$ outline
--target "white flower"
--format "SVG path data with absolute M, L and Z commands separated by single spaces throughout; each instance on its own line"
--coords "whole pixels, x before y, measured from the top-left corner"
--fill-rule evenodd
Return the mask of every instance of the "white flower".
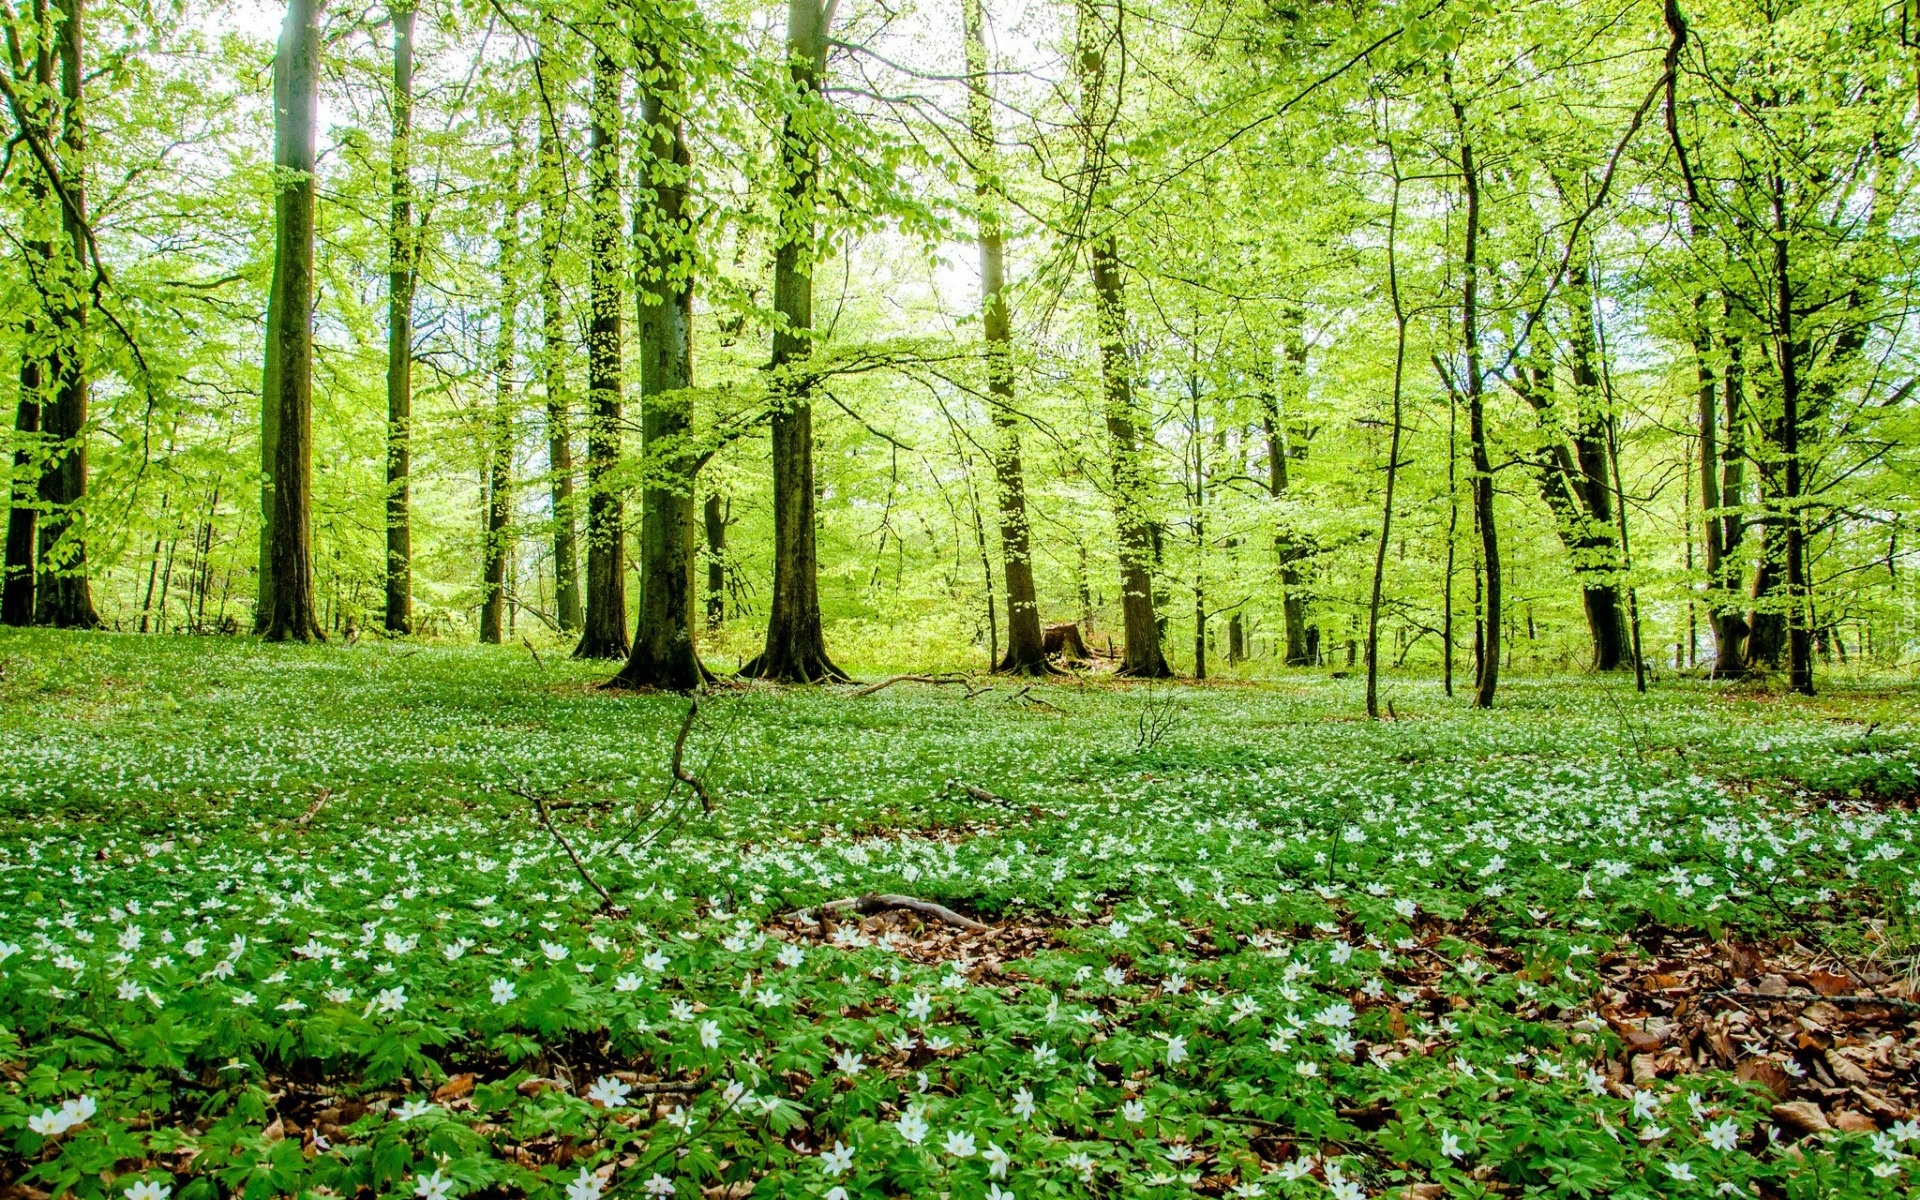
M 307 1005 L 296 997 L 289 997 L 274 1007 L 279 1011 L 294 1012 L 306 1009 Z
M 490 985 L 490 994 L 492 1002 L 497 1006 L 503 1006 L 517 998 L 517 988 L 513 981 L 505 978 L 495 978 Z
M 674 1195 L 674 1186 L 672 1181 L 664 1175 L 656 1173 L 647 1180 L 643 1186 L 646 1193 L 653 1196 L 662 1197 Z
M 1042 1043 L 1032 1048 L 1032 1055 L 1035 1065 L 1041 1067 L 1047 1066 L 1057 1060 L 1057 1053 L 1047 1043 Z
M 596 1102 L 609 1109 L 615 1109 L 627 1106 L 626 1096 L 631 1092 L 631 1086 L 612 1076 L 601 1076 L 589 1089 L 587 1094 L 589 1100 Z
M 1146 1117 L 1146 1109 L 1144 1103 L 1137 1099 L 1124 1102 L 1121 1108 L 1122 1119 L 1131 1124 L 1142 1124 Z
M 930 1017 L 932 1010 L 931 998 L 924 992 L 916 992 L 906 1007 L 905 1011 L 910 1018 L 920 1021 L 925 1021 Z
M 1036 1109 L 1034 1098 L 1029 1089 L 1022 1087 L 1015 1093 L 1013 1109 L 1015 1115 L 1022 1119 L 1030 1119 L 1035 1115 Z
M 541 939 L 540 943 L 541 949 L 545 957 L 550 961 L 559 962 L 568 958 L 570 951 L 566 946 Z
M 257 1003 L 257 997 L 252 991 L 239 991 L 232 996 L 232 1004 L 241 1007 L 250 1007 Z
M 453 1181 L 445 1176 L 437 1169 L 428 1175 L 416 1175 L 414 1193 L 420 1200 L 446 1200 Z
M 699 1033 L 701 1044 L 708 1049 L 717 1049 L 720 1043 L 721 1031 L 718 1022 L 714 1020 L 706 1020 L 701 1023 Z
M 1683 1182 L 1694 1181 L 1695 1176 L 1690 1165 L 1684 1162 L 1666 1162 L 1661 1165 L 1674 1180 Z
M 852 1166 L 854 1151 L 843 1142 L 836 1142 L 833 1149 L 823 1152 L 820 1158 L 822 1168 L 829 1176 L 836 1177 L 846 1172 Z
M 1186 1042 L 1183 1036 L 1174 1035 L 1168 1038 L 1166 1053 L 1166 1061 L 1169 1066 L 1177 1065 L 1187 1059 Z
M 989 1166 L 989 1177 L 996 1179 L 1004 1179 L 1011 1161 L 1011 1156 L 995 1143 L 990 1141 L 985 1151 L 982 1152 L 982 1158 Z
M 901 1115 L 896 1125 L 897 1131 L 906 1142 L 912 1145 L 918 1145 L 923 1141 L 930 1129 L 925 1119 L 918 1113 L 911 1109 Z
M 117 987 L 117 998 L 123 1001 L 137 1001 L 143 997 L 143 986 L 132 980 L 123 980 Z
M 1016 1200 L 1015 1193 L 1008 1189 L 1002 1188 L 996 1183 L 990 1182 L 986 1195 L 986 1200 Z
M 1659 1101 L 1657 1095 L 1650 1090 L 1641 1090 L 1633 1095 L 1633 1115 L 1636 1120 L 1649 1121 L 1657 1114 Z
M 407 1122 L 431 1112 L 434 1106 L 429 1101 L 414 1099 L 409 1099 L 392 1110 L 393 1117 L 400 1122 Z
M 71 1125 L 60 1112 L 49 1108 L 44 1110 L 39 1114 L 28 1117 L 27 1125 L 32 1132 L 43 1137 L 55 1137 L 65 1132 Z
M 379 992 L 375 1000 L 374 1004 L 378 1011 L 391 1013 L 400 1011 L 407 999 L 404 989 L 399 987 L 385 989 Z
M 123 1196 L 128 1200 L 167 1200 L 173 1190 L 171 1184 L 159 1184 L 149 1181 L 141 1180 L 124 1189 Z
M 1708 1144 L 1718 1151 L 1729 1152 L 1734 1150 L 1738 1141 L 1738 1128 L 1734 1120 L 1730 1118 L 1705 1128 L 1705 1136 Z
M 837 1069 L 850 1076 L 859 1074 L 864 1068 L 862 1055 L 850 1050 L 839 1050 L 835 1056 L 835 1064 Z
M 975 1140 L 971 1133 L 961 1131 L 951 1131 L 945 1134 L 943 1148 L 947 1154 L 954 1157 L 965 1158 L 973 1156 L 976 1152 Z
M 1310 1078 L 1319 1075 L 1319 1065 L 1311 1059 L 1303 1059 L 1296 1064 L 1296 1071 L 1300 1076 Z
M 1462 1157 L 1464 1152 L 1457 1134 L 1452 1131 L 1444 1131 L 1441 1136 L 1440 1150 L 1443 1155 L 1449 1158 L 1458 1160 Z
M 658 973 L 664 970 L 669 961 L 662 951 L 654 949 L 641 959 L 641 966 L 651 972 Z
M 614 991 L 622 993 L 630 993 L 639 990 L 642 983 L 640 976 L 634 973 L 626 973 L 619 976 L 614 983 Z
M 605 1186 L 596 1174 L 583 1167 L 575 1179 L 567 1185 L 566 1194 L 568 1200 L 599 1200 Z

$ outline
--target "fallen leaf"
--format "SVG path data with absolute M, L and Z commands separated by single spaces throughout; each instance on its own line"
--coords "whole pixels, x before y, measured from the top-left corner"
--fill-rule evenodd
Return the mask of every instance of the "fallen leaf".
M 473 1073 L 462 1073 L 452 1077 L 434 1092 L 434 1100 L 443 1103 L 468 1096 L 474 1091 L 475 1079 Z
M 1808 973 L 1807 977 L 1809 984 L 1815 991 L 1824 996 L 1831 996 L 1845 994 L 1852 991 L 1855 986 L 1854 980 L 1844 972 L 1837 973 L 1817 968 Z
M 1878 1125 L 1872 1118 L 1862 1113 L 1851 1110 L 1842 1110 L 1834 1115 L 1833 1126 L 1843 1132 L 1854 1133 L 1873 1133 L 1878 1131 Z
M 1773 1105 L 1771 1112 L 1773 1117 L 1782 1123 L 1802 1132 L 1811 1133 L 1827 1132 L 1832 1130 L 1832 1126 L 1818 1106 L 1810 1101 L 1797 1101 Z
M 1785 1100 L 1789 1093 L 1790 1086 L 1787 1074 L 1777 1063 L 1770 1059 L 1754 1056 L 1746 1059 L 1739 1064 L 1735 1072 L 1736 1079 L 1745 1082 L 1757 1083 L 1765 1087 L 1779 1100 Z
M 1834 1050 L 1828 1049 L 1824 1056 L 1826 1064 L 1837 1081 L 1856 1086 L 1869 1086 L 1872 1081 L 1869 1075 L 1857 1065 Z

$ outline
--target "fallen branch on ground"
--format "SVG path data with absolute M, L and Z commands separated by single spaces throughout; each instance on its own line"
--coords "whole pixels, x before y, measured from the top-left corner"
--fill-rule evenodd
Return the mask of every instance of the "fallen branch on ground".
M 1905 1011 L 1920 1011 L 1920 1002 L 1894 997 L 1887 997 L 1865 994 L 1819 995 L 1769 994 L 1728 989 L 1705 991 L 1698 994 L 1701 999 L 1733 999 L 1759 1005 L 1770 1004 L 1794 1004 L 1810 1006 L 1822 1002 L 1842 1006 L 1884 1006 Z
M 546 670 L 544 664 L 530 640 L 523 636 L 522 641 L 531 654 L 536 665 L 544 674 Z
M 552 822 L 546 798 L 539 793 L 517 787 L 510 790 L 532 802 L 537 816 L 542 825 L 561 847 L 582 879 L 601 897 L 606 908 L 610 910 L 618 907 L 607 889 L 592 876 L 570 843 Z
M 296 819 L 295 825 L 299 827 L 306 827 L 321 810 L 330 798 L 332 794 L 331 789 L 325 787 L 318 789 L 315 799 L 300 817 Z
M 907 682 L 920 682 L 932 684 L 937 686 L 964 682 L 964 676 L 952 675 L 901 674 L 893 676 L 861 688 L 851 693 L 849 698 L 859 698 L 879 691 L 898 683 Z
M 865 915 L 892 910 L 906 910 L 969 930 L 983 931 L 989 928 L 986 924 L 976 921 L 938 903 L 898 894 L 869 894 L 864 896 L 831 901 L 818 906 L 823 910 L 844 910 Z

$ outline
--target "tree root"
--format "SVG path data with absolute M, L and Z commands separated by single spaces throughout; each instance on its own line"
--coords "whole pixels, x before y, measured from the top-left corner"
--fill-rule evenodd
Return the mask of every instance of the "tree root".
M 892 910 L 906 910 L 962 928 L 975 931 L 985 931 L 991 927 L 937 903 L 899 894 L 869 894 L 864 896 L 831 901 L 818 906 L 823 910 L 843 910 L 865 915 Z

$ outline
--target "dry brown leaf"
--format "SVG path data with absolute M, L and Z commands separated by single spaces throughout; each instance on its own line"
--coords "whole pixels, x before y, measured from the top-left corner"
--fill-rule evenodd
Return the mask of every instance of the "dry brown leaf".
M 1825 996 L 1841 995 L 1851 992 L 1855 986 L 1854 980 L 1843 971 L 1838 973 L 1816 968 L 1808 973 L 1807 978 L 1810 986 L 1817 992 Z
M 1743 1082 L 1757 1083 L 1767 1088 L 1777 1099 L 1783 1100 L 1789 1095 L 1790 1085 L 1787 1074 L 1777 1063 L 1770 1059 L 1754 1056 L 1746 1059 L 1739 1064 L 1735 1073 L 1737 1079 Z
M 471 1072 L 454 1075 L 433 1093 L 435 1101 L 444 1103 L 471 1095 L 475 1086 L 475 1077 Z
M 1872 1082 L 1870 1076 L 1856 1064 L 1834 1050 L 1830 1049 L 1825 1052 L 1824 1059 L 1835 1079 L 1842 1083 L 1855 1086 L 1869 1086 Z
M 1842 1110 L 1835 1114 L 1833 1120 L 1834 1127 L 1843 1132 L 1854 1133 L 1873 1133 L 1878 1131 L 1878 1125 L 1872 1118 L 1862 1113 L 1851 1110 Z
M 1831 1131 L 1832 1127 L 1825 1115 L 1817 1105 L 1809 1101 L 1796 1101 L 1774 1105 L 1771 1111 L 1774 1118 L 1782 1123 L 1802 1132 L 1815 1133 Z

